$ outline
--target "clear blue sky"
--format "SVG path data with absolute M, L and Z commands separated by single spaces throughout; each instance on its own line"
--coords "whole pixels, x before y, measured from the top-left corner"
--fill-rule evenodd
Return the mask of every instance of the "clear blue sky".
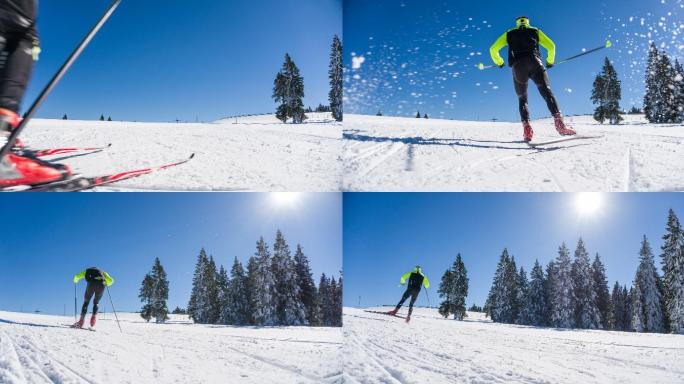
M 544 265 L 557 256 L 557 248 L 564 240 L 573 252 L 579 236 L 583 238 L 592 258 L 598 251 L 605 265 L 611 290 L 615 281 L 631 285 L 636 269 L 642 234 L 648 236 L 660 267 L 660 251 L 669 207 L 673 208 L 680 218 L 684 219 L 684 200 L 679 193 L 621 193 L 603 194 L 604 203 L 594 215 L 579 215 L 575 205 L 576 194 L 567 193 L 354 193 L 344 195 L 344 238 L 345 306 L 356 306 L 361 295 L 361 306 L 397 303 L 404 289 L 398 287 L 400 276 L 420 264 L 431 283 L 429 294 L 432 305 L 439 304 L 437 289 L 442 275 L 460 251 L 468 272 L 470 288 L 467 304 L 484 304 L 499 257 L 505 246 L 515 256 L 518 267 L 523 266 L 529 274 L 536 258 Z M 426 297 L 422 292 L 417 305 L 427 305 Z
M 167 272 L 170 283 L 169 307 L 187 307 L 196 258 L 201 246 L 220 263 L 229 269 L 235 256 L 244 263 L 254 253 L 256 242 L 261 235 L 272 245 L 278 227 L 282 230 L 293 252 L 297 243 L 301 244 L 310 261 L 316 280 L 322 272 L 338 276 L 342 266 L 341 243 L 341 194 L 333 193 L 302 194 L 295 205 L 276 205 L 270 193 L 194 193 L 172 194 L 161 193 L 139 194 L 114 193 L 110 194 L 73 194 L 5 195 L 2 200 L 3 217 L 12 217 L 12 225 L 4 225 L 0 242 L 0 310 L 31 311 L 38 309 L 45 312 L 61 314 L 65 303 L 68 315 L 73 314 L 73 275 L 89 266 L 97 266 L 109 272 L 116 280 L 111 290 L 117 310 L 137 310 L 141 307 L 137 296 L 144 274 L 150 270 L 155 256 L 159 257 Z M 80 304 L 85 284 L 80 281 L 78 288 Z
M 334 35 L 342 32 L 342 0 L 266 0 L 244 1 L 198 0 L 191 2 L 179 0 L 157 1 L 123 0 L 119 8 L 39 111 L 38 117 L 61 118 L 64 113 L 75 119 L 97 119 L 102 112 L 116 120 L 158 121 L 185 120 L 212 120 L 228 115 L 271 112 L 276 107 L 271 97 L 274 77 L 282 65 L 285 53 L 289 52 L 299 67 L 305 80 L 305 105 L 327 104 L 328 81 L 327 74 L 330 46 Z M 43 51 L 24 103 L 26 109 L 39 91 L 109 4 L 108 0 L 62 0 L 40 2 L 38 27 Z
M 604 44 L 607 38 L 615 43 L 615 47 L 558 66 L 550 72 L 551 84 L 564 114 L 585 114 L 594 110 L 589 97 L 594 77 L 600 71 L 605 56 L 613 60 L 623 85 L 622 107 L 640 106 L 643 96 L 644 69 L 649 41 L 652 40 L 680 61 L 684 56 L 684 45 L 681 38 L 684 31 L 684 0 L 633 0 L 521 1 L 493 0 L 489 1 L 347 0 L 344 4 L 345 62 L 347 71 L 345 112 L 374 115 L 380 109 L 385 115 L 412 116 L 419 110 L 433 117 L 484 120 L 494 118 L 510 121 L 520 121 L 510 68 L 479 71 L 474 67 L 479 61 L 490 65 L 489 47 L 503 32 L 515 26 L 515 17 L 525 15 L 556 42 L 558 60 Z M 548 111 L 535 87 L 530 86 L 530 105 L 533 118 L 548 116 Z M 355 70 L 351 68 L 353 54 L 366 60 Z

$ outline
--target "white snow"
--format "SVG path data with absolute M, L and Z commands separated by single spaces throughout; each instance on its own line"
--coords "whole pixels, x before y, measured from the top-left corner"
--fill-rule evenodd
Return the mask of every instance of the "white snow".
M 533 150 L 522 141 L 522 125 L 518 122 L 485 122 L 350 115 L 345 115 L 344 172 L 344 189 L 350 191 L 684 191 L 684 125 L 655 125 L 646 123 L 642 116 L 626 115 L 622 125 L 601 125 L 588 116 L 566 117 L 566 122 L 582 135 L 605 135 L 600 139 L 568 141 Z M 554 129 L 552 119 L 532 121 L 536 142 L 560 138 Z
M 73 317 L 67 317 L 8 312 L 0 312 L 0 383 L 7 384 L 40 383 L 332 383 L 341 381 L 341 359 L 342 330 L 337 328 L 283 327 L 235 327 L 190 324 L 186 316 L 172 315 L 169 323 L 162 325 L 144 322 L 138 314 L 128 313 L 119 314 L 123 335 L 119 331 L 112 315 L 101 316 L 95 332 L 67 328 L 66 324 L 74 323 Z
M 651 334 L 588 330 L 562 330 L 490 323 L 482 314 L 469 312 L 465 321 L 448 320 L 439 316 L 436 309 L 416 308 L 410 324 L 401 319 L 379 314 L 368 313 L 356 308 L 344 308 L 344 354 L 345 358 L 344 377 L 346 383 L 433 383 L 657 383 L 681 383 L 684 379 L 684 335 Z M 387 311 L 388 307 L 375 310 Z
M 272 115 L 231 118 L 212 123 L 160 123 L 114 122 L 34 119 L 28 126 L 21 139 L 32 148 L 77 147 L 103 146 L 111 143 L 112 147 L 103 152 L 80 156 L 59 155 L 52 158 L 68 165 L 76 172 L 88 176 L 92 176 L 159 165 L 185 158 L 194 152 L 196 156 L 189 163 L 153 174 L 130 179 L 99 190 L 156 190 L 177 191 L 200 190 L 299 191 L 338 191 L 341 183 L 341 124 L 333 121 L 327 113 L 311 113 L 305 124 L 283 124 Z

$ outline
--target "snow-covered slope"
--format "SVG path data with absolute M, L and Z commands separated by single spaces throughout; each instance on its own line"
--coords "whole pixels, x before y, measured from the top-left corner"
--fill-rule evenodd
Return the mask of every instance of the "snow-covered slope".
M 521 123 L 454 121 L 447 120 L 345 115 L 344 188 L 351 191 L 638 191 L 684 191 L 684 125 L 648 125 L 641 116 L 626 116 L 626 123 L 618 126 L 600 125 L 589 116 L 569 117 L 565 119 L 582 135 L 606 135 L 600 139 L 567 142 L 551 145 L 544 149 L 532 149 L 522 141 Z M 533 121 L 536 142 L 558 138 L 551 119 Z
M 339 328 L 273 327 L 267 328 L 215 326 L 190 324 L 185 316 L 173 316 L 168 324 L 145 323 L 137 314 L 119 314 L 123 335 L 119 331 L 112 316 L 108 313 L 99 321 L 96 332 L 68 328 L 65 324 L 73 324 L 73 317 L 50 316 L 7 312 L 0 312 L 0 384 L 48 383 L 332 383 L 341 381 L 341 368 L 340 356 L 342 332 Z
M 338 191 L 341 184 L 341 124 L 333 122 L 327 114 L 311 114 L 305 124 L 282 124 L 272 115 L 255 116 L 246 118 L 227 119 L 214 123 L 150 123 L 61 120 L 32 120 L 21 139 L 33 148 L 100 146 L 111 143 L 112 147 L 102 152 L 77 156 L 59 155 L 52 159 L 69 165 L 77 172 L 84 175 L 96 175 L 157 165 L 185 158 L 195 152 L 195 158 L 188 163 L 165 171 L 120 182 L 102 190 L 165 190 L 169 191 L 204 190 L 295 191 Z
M 684 335 L 640 334 L 621 332 L 549 329 L 491 323 L 477 313 L 469 313 L 469 318 L 461 322 L 441 318 L 435 309 L 416 308 L 410 325 L 398 318 L 365 312 L 361 309 L 344 308 L 345 360 L 344 374 L 347 383 L 414 383 L 418 384 L 469 383 L 684 383 Z

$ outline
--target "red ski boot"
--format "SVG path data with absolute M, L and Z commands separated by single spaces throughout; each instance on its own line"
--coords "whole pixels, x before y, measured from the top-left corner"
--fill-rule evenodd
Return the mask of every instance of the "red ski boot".
M 390 310 L 392 311 L 387 312 L 388 315 L 395 316 L 397 314 L 398 310 L 399 309 L 394 308 L 396 309 Z
M 19 124 L 21 120 L 18 114 L 6 109 L 0 108 L 0 147 L 4 146 L 13 129 L 15 129 Z M 18 140 L 15 141 L 14 148 L 23 148 L 23 144 Z
M 72 325 L 72 328 L 82 328 L 84 323 L 85 316 L 84 315 L 80 317 L 79 321 L 78 321 Z
M 96 316 L 97 315 L 93 314 L 90 319 L 90 325 L 91 327 L 95 327 L 96 323 Z
M 71 176 L 71 171 L 66 165 L 50 163 L 39 159 L 28 156 L 22 156 L 15 153 L 11 153 L 0 160 L 0 188 L 5 188 L 26 185 L 38 185 L 63 180 Z
M 531 126 L 529 121 L 524 121 L 522 122 L 524 129 L 524 142 L 528 142 L 532 141 L 533 135 L 533 130 Z
M 409 314 L 406 318 L 405 322 L 408 323 L 410 322 L 411 317 Z
M 554 121 L 555 127 L 559 134 L 564 136 L 569 135 L 575 135 L 576 131 L 569 127 L 567 127 L 563 121 L 562 117 L 560 113 L 556 113 L 553 117 L 554 117 Z

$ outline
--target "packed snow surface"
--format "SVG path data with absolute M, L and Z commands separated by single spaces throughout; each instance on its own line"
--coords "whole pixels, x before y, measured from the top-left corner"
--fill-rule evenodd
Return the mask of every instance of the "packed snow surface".
M 190 324 L 186 316 L 173 315 L 167 324 L 146 323 L 136 314 L 119 314 L 123 335 L 110 314 L 101 317 L 95 331 L 72 329 L 66 325 L 74 322 L 73 317 L 50 316 L 24 313 L 0 312 L 0 383 L 7 384 L 42 383 L 330 383 L 341 381 L 341 364 L 340 359 L 342 332 L 339 328 L 287 327 L 235 327 Z
M 626 115 L 623 124 L 614 126 L 596 123 L 591 116 L 566 117 L 566 123 L 575 128 L 580 135 L 604 135 L 597 139 L 568 141 L 533 149 L 522 141 L 522 127 L 520 123 L 459 121 L 431 119 L 346 115 L 344 125 L 344 189 L 350 191 L 684 191 L 684 125 L 662 124 L 648 124 L 641 115 Z M 536 142 L 558 139 L 552 119 L 532 121 Z
M 357 308 L 344 308 L 345 360 L 344 375 L 346 383 L 415 383 L 419 384 L 466 383 L 678 383 L 684 382 L 684 336 L 665 334 L 641 334 L 622 332 L 540 328 L 492 323 L 484 318 L 483 314 L 469 312 L 465 322 L 442 318 L 435 309 L 416 308 L 409 325 L 402 319 L 386 315 L 369 313 Z M 374 308 L 385 312 L 391 308 Z
M 23 141 L 32 148 L 79 147 L 97 147 L 112 144 L 111 148 L 97 153 L 70 155 L 58 155 L 47 159 L 70 165 L 75 172 L 87 176 L 93 176 L 155 166 L 187 158 L 192 153 L 197 154 L 193 160 L 180 166 L 116 183 L 102 190 L 231 191 L 339 191 L 341 180 L 341 124 L 334 122 L 328 113 L 311 113 L 305 124 L 283 124 L 271 115 L 230 118 L 211 123 L 148 123 L 33 119 L 22 136 Z

